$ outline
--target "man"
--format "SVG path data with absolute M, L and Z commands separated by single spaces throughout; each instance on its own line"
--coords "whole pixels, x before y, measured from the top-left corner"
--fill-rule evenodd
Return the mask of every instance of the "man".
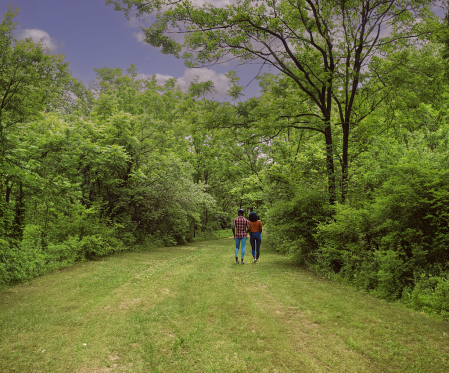
M 242 245 L 241 264 L 245 264 L 244 262 L 245 248 L 246 244 L 247 234 L 250 228 L 249 223 L 247 219 L 243 217 L 244 210 L 239 208 L 238 213 L 238 217 L 234 219 L 233 224 L 232 230 L 233 232 L 236 245 L 235 254 L 236 263 L 239 263 L 238 259 L 238 255 L 240 244 Z

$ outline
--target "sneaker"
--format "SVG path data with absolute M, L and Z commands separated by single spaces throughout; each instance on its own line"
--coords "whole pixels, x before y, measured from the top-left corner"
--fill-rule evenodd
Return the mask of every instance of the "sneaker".
M 254 259 L 254 263 L 257 263 L 257 259 Z
M 242 259 L 241 264 L 245 264 Z

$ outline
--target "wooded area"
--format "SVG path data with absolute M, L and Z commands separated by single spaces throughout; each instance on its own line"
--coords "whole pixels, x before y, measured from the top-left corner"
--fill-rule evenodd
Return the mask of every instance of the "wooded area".
M 260 81 L 261 96 L 244 100 L 237 75 L 230 71 L 229 101 L 221 102 L 204 98 L 214 89 L 213 83 L 196 81 L 183 93 L 174 78 L 161 87 L 155 78 L 140 80 L 133 64 L 125 73 L 119 68 L 96 68 L 96 79 L 88 88 L 72 77 L 63 55 L 53 55 L 30 39 L 19 41 L 13 38 L 15 10 L 8 11 L 0 27 L 0 284 L 13 284 L 83 260 L 144 246 L 179 245 L 221 229 L 229 229 L 237 208 L 255 209 L 269 229 L 271 246 L 322 276 L 347 283 L 381 298 L 402 301 L 413 308 L 449 316 L 449 107 L 449 25 L 432 12 L 432 1 L 416 1 L 244 0 L 223 7 L 186 1 L 106 0 L 128 16 L 160 15 L 145 31 L 146 42 L 178 57 L 182 56 L 188 66 L 196 67 L 233 60 L 254 64 L 254 75 Z M 257 74 L 263 66 L 272 66 L 274 73 Z M 170 37 L 185 34 L 184 45 Z

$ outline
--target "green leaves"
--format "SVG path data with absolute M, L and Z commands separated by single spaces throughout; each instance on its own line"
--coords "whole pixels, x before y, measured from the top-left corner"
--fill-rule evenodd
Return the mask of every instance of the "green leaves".
M 18 10 L 14 12 L 9 10 L 5 15 L 1 26 L 0 43 L 2 47 L 0 53 L 0 100 L 1 104 L 0 109 L 0 141 L 4 143 L 5 129 L 27 119 L 37 115 L 45 106 L 61 92 L 63 85 L 70 79 L 67 67 L 69 63 L 63 62 L 63 56 L 48 55 L 42 45 L 33 43 L 31 39 L 19 41 L 15 40 L 12 35 L 14 28 L 12 20 L 17 14 Z

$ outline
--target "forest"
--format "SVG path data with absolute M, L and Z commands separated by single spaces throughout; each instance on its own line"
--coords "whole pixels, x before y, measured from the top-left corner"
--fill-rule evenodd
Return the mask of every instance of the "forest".
M 436 17 L 431 1 L 244 0 L 218 5 L 185 1 L 106 0 L 127 17 L 157 15 L 153 23 L 144 30 L 146 42 L 183 60 L 191 68 L 230 61 L 254 65 L 254 76 L 260 84 L 260 96 L 245 99 L 237 74 L 231 69 L 227 75 L 230 83 L 228 100 L 219 101 L 208 98 L 215 84 L 197 79 L 183 92 L 174 78 L 159 86 L 155 77 L 140 80 L 133 64 L 127 69 L 104 67 L 95 68 L 96 78 L 88 87 L 72 76 L 65 56 L 52 54 L 40 43 L 13 38 L 18 8 L 10 8 L 0 25 L 0 285 L 8 286 L 76 263 L 124 251 L 180 245 L 230 230 L 238 208 L 257 212 L 268 231 L 269 245 L 299 264 L 327 279 L 348 284 L 377 297 L 400 302 L 414 309 L 449 316 L 449 18 Z

